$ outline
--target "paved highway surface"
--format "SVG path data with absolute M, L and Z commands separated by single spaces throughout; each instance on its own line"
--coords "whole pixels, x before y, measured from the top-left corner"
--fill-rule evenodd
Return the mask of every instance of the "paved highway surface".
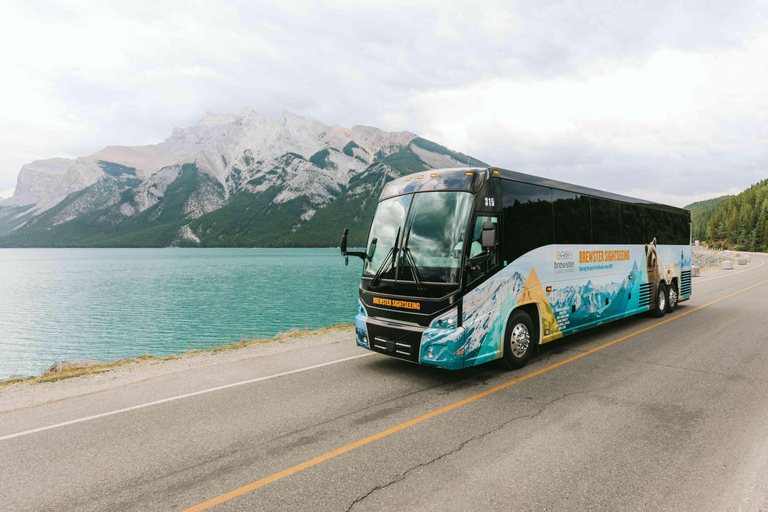
M 715 270 L 693 280 L 693 298 L 661 320 L 640 315 L 546 345 L 523 370 L 508 372 L 493 364 L 456 373 L 410 364 L 355 348 L 351 333 L 338 345 L 214 366 L 41 406 L 0 414 L 0 510 L 206 510 L 483 510 L 768 510 L 768 268 L 766 255 L 755 255 L 751 264 L 730 272 Z M 269 376 L 273 377 L 133 409 L 143 404 Z M 305 370 L 303 369 L 355 356 L 363 356 Z

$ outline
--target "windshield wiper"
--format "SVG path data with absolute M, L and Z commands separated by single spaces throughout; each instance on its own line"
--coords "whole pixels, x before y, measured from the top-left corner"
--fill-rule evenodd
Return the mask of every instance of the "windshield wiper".
M 412 227 L 409 228 L 404 241 L 402 250 L 406 261 L 410 264 L 414 281 L 416 284 L 417 288 L 420 292 L 424 290 L 424 288 L 421 282 L 420 275 L 413 257 L 411 251 L 408 246 L 410 235 L 412 231 Z
M 398 242 L 401 229 L 399 226 L 395 238 L 394 244 L 387 254 L 375 273 L 371 282 L 368 288 L 376 288 L 380 279 L 384 272 L 384 268 L 389 264 L 389 270 L 393 269 L 395 265 L 396 257 L 398 250 Z

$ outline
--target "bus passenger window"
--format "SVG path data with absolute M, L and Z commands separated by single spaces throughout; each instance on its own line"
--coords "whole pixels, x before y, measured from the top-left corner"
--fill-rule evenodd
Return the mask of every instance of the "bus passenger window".
M 590 198 L 592 225 L 592 244 L 617 244 L 621 243 L 620 203 L 614 201 L 594 197 Z
M 555 244 L 591 244 L 591 218 L 589 197 L 569 192 L 553 189 L 554 220 L 555 232 Z
M 669 243 L 667 232 L 667 221 L 665 212 L 651 207 L 646 207 L 644 212 L 645 226 L 645 243 L 649 243 L 655 238 L 658 244 L 665 244 Z
M 500 236 L 504 249 L 504 259 L 510 263 L 519 257 L 537 248 L 553 243 L 553 215 L 550 188 L 507 180 L 503 180 L 501 184 L 502 191 L 503 223 L 504 232 Z
M 645 239 L 644 218 L 643 210 L 640 206 L 623 203 L 621 206 L 621 216 L 622 244 L 644 244 L 651 241 Z
M 679 245 L 686 245 L 690 244 L 690 227 L 689 214 L 673 213 L 674 237 L 674 244 Z

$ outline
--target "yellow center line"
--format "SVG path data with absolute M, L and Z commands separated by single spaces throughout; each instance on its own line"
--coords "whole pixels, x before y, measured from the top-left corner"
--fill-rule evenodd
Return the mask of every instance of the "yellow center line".
M 410 427 L 477 400 L 544 373 L 552 370 L 662 325 L 764 284 L 768 282 L 766 280 L 708 303 L 659 322 L 630 334 L 566 359 L 474 395 L 372 435 L 337 449 L 251 483 L 184 510 L 183 512 L 196 512 L 205 510 L 270 484 L 321 463 Z

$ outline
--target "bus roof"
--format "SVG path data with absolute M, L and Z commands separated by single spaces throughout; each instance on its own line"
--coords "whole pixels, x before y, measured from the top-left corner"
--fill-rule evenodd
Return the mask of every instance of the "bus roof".
M 382 193 L 379 200 L 398 195 L 418 191 L 443 189 L 462 190 L 472 190 L 473 179 L 475 174 L 483 173 L 487 171 L 488 177 L 495 175 L 502 179 L 512 180 L 595 197 L 609 199 L 626 203 L 654 206 L 682 213 L 690 213 L 686 209 L 604 191 L 541 177 L 495 167 L 484 168 L 472 167 L 461 167 L 458 168 L 432 169 L 398 178 L 388 183 Z M 422 180 L 419 176 L 439 178 L 436 180 Z

